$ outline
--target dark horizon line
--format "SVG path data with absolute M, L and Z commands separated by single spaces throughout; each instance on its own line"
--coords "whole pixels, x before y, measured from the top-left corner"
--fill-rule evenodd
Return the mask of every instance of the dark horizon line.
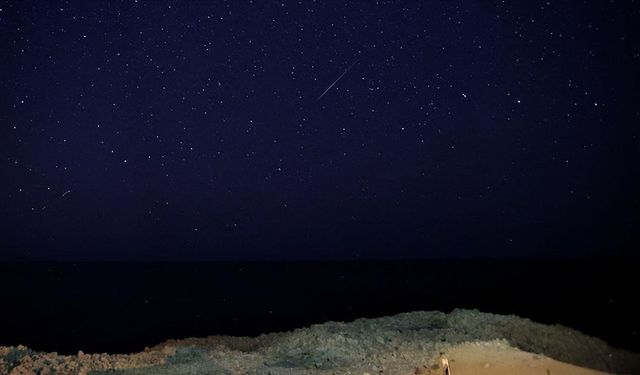
M 35 259 L 23 258 L 0 258 L 0 263 L 6 264 L 13 263 L 51 263 L 70 264 L 77 263 L 81 264 L 94 263 L 111 264 L 129 263 L 150 264 L 173 263 L 183 263 L 187 264 L 196 263 L 209 264 L 214 263 L 218 264 L 251 263 L 377 263 L 394 262 L 398 263 L 405 262 L 474 262 L 478 261 L 493 262 L 523 262 L 532 261 L 565 262 L 596 261 L 627 261 L 640 262 L 640 254 L 616 255 L 604 255 L 600 254 L 588 255 L 578 255 L 573 254 L 565 256 L 550 255 L 530 256 L 463 256 L 441 257 L 369 257 L 357 258 L 353 257 L 337 258 L 288 258 L 259 258 L 237 259 L 224 258 L 216 259 L 188 259 L 180 258 L 158 259 L 108 259 L 59 259 L 39 258 Z

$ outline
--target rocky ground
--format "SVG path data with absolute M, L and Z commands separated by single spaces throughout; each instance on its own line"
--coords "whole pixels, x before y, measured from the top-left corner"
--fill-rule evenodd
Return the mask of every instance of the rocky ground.
M 504 316 L 465 310 L 456 310 L 449 314 L 438 312 L 413 312 L 374 319 L 359 319 L 350 323 L 329 322 L 287 332 L 265 334 L 255 337 L 215 336 L 168 341 L 140 352 L 128 355 L 93 354 L 61 355 L 34 351 L 23 346 L 13 347 L 0 347 L 0 374 L 206 374 L 307 374 L 311 375 L 346 374 L 441 374 L 441 358 L 451 358 L 452 371 L 457 365 L 460 370 L 456 374 L 489 372 L 493 374 L 515 371 L 513 366 L 527 366 L 530 370 L 537 369 L 543 373 L 588 373 L 587 368 L 610 373 L 640 373 L 640 355 L 612 348 L 602 341 L 561 326 L 548 326 L 513 316 Z

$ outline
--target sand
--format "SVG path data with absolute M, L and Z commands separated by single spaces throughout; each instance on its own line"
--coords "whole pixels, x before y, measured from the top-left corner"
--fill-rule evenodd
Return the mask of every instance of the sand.
M 565 363 L 537 354 L 522 351 L 500 342 L 480 342 L 461 344 L 449 350 L 443 357 L 449 361 L 451 375 L 511 375 L 515 374 L 526 375 L 595 375 L 607 373 Z M 442 374 L 441 366 L 438 370 L 432 370 L 431 374 Z M 423 373 L 429 375 L 428 371 Z

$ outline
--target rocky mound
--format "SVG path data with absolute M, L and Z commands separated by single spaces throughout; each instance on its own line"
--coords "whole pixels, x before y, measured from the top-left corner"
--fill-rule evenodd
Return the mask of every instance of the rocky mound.
M 461 344 L 470 342 L 495 343 L 583 367 L 613 373 L 640 373 L 640 355 L 612 348 L 603 341 L 562 326 L 547 326 L 514 316 L 504 316 L 465 310 L 456 310 L 449 314 L 438 312 L 413 312 L 373 319 L 359 319 L 349 323 L 329 322 L 287 332 L 264 334 L 254 338 L 248 337 L 215 336 L 168 341 L 132 355 L 83 354 L 67 356 L 33 351 L 25 347 L 0 347 L 0 373 L 5 374 L 247 374 L 405 374 L 428 373 L 437 369 L 440 357 Z

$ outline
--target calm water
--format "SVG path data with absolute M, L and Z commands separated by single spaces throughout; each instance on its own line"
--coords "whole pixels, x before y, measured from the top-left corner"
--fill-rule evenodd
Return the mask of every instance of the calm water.
M 539 261 L 440 261 L 256 263 L 0 263 L 0 317 L 2 324 L 0 345 L 24 344 L 37 350 L 56 351 L 60 353 L 91 352 L 133 352 L 167 339 L 217 334 L 250 335 L 291 329 L 329 320 L 349 321 L 361 317 L 374 317 L 416 310 L 439 310 L 447 312 L 455 308 L 476 308 L 486 312 L 514 314 L 544 323 L 559 323 L 604 339 L 615 346 L 638 351 L 639 315 L 633 285 L 637 283 L 638 260 Z

